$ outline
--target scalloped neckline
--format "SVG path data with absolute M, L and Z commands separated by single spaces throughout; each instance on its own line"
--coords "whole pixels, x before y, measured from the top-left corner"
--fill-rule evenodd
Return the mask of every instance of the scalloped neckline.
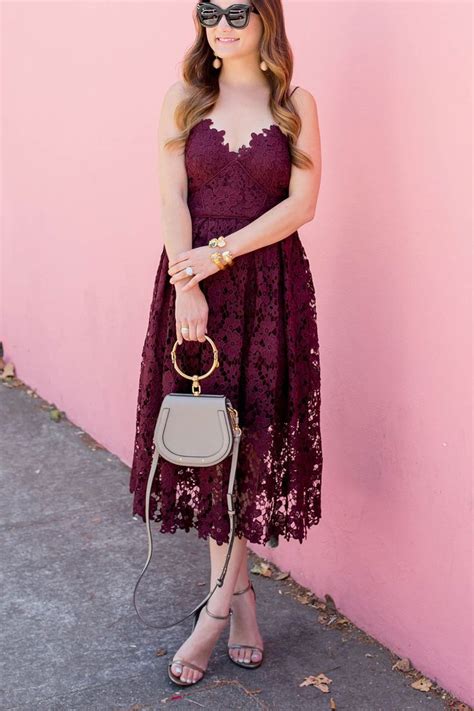
M 225 148 L 229 154 L 239 156 L 241 152 L 249 151 L 253 147 L 253 143 L 256 138 L 260 136 L 265 136 L 265 132 L 270 133 L 273 128 L 276 128 L 284 135 L 279 125 L 275 123 L 270 124 L 268 127 L 264 127 L 260 130 L 256 132 L 252 132 L 249 142 L 241 146 L 236 150 L 231 150 L 228 141 L 224 143 L 226 136 L 226 130 L 215 127 L 213 119 L 210 117 L 205 117 L 199 122 L 206 124 L 209 130 L 214 131 L 221 134 L 220 138 L 221 140 L 221 145 Z

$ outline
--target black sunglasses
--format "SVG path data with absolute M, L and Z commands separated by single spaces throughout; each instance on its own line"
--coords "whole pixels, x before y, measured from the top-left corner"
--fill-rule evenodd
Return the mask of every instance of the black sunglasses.
M 258 11 L 253 5 L 247 4 L 231 4 L 228 8 L 224 9 L 213 3 L 207 2 L 197 4 L 197 16 L 202 27 L 213 27 L 217 26 L 222 15 L 225 15 L 228 23 L 231 27 L 239 29 L 245 28 L 248 25 L 251 11 L 259 15 Z

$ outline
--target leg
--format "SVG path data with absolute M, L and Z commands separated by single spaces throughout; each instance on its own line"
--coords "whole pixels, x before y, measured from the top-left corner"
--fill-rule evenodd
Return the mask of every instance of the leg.
M 228 644 L 238 644 L 255 645 L 263 650 L 263 641 L 259 631 L 256 615 L 256 604 L 255 595 L 250 587 L 245 593 L 234 595 L 231 604 L 233 611 L 230 627 Z M 229 654 L 235 661 L 246 662 L 259 662 L 262 658 L 262 653 L 257 649 L 242 648 L 244 649 L 229 649 Z M 242 559 L 234 592 L 238 592 L 248 587 L 249 579 L 247 560 L 247 554 Z
M 228 621 L 213 618 L 203 609 L 200 614 L 196 626 L 191 634 L 177 651 L 174 657 L 184 659 L 206 670 L 210 654 Z M 223 585 L 215 591 L 208 603 L 208 610 L 215 615 L 227 615 L 233 603 L 233 594 L 243 559 L 247 557 L 246 539 L 235 536 L 230 559 Z M 228 547 L 225 543 L 218 546 L 215 540 L 209 537 L 209 543 L 211 566 L 210 584 L 212 590 L 222 569 Z M 173 665 L 170 670 L 184 682 L 198 682 L 202 677 L 203 673 L 179 663 Z
M 248 549 L 246 549 L 245 553 L 242 557 L 241 563 L 233 592 L 237 592 L 243 589 L 247 586 L 249 582 L 248 561 Z M 237 598 L 233 598 L 231 604 L 232 607 L 236 599 Z

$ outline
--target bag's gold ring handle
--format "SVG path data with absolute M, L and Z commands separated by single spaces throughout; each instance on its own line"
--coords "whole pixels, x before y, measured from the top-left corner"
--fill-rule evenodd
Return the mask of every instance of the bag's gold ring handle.
M 217 348 L 213 340 L 206 334 L 203 335 L 210 344 L 213 350 L 213 363 L 210 369 L 205 374 L 199 375 L 193 375 L 191 376 L 183 372 L 178 366 L 176 358 L 176 349 L 178 344 L 178 340 L 176 340 L 171 352 L 171 358 L 174 366 L 178 373 L 184 377 L 193 381 L 192 390 L 194 394 L 200 394 L 201 389 L 198 381 L 211 375 L 215 368 L 219 367 L 218 354 Z

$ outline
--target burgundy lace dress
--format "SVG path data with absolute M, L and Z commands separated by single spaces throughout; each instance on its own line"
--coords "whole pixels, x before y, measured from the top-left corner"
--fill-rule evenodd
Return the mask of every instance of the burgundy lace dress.
M 320 431 L 320 371 L 315 292 L 309 263 L 297 231 L 282 240 L 235 258 L 234 265 L 199 282 L 209 306 L 208 333 L 218 348 L 220 366 L 201 383 L 203 393 L 227 394 L 238 413 L 242 431 L 236 477 L 236 534 L 256 543 L 278 546 L 278 536 L 303 540 L 309 527 L 318 523 L 321 516 L 322 449 Z M 291 168 L 288 139 L 275 123 L 252 136 L 250 143 L 233 152 L 225 141 L 225 131 L 214 127 L 211 118 L 203 119 L 191 129 L 185 148 L 185 163 L 188 176 L 188 204 L 192 220 L 193 247 L 207 245 L 212 237 L 231 234 L 248 224 L 287 197 Z M 133 494 L 133 515 L 145 518 L 145 489 L 153 452 L 153 433 L 162 398 L 169 392 L 191 392 L 191 382 L 177 373 L 169 357 L 176 338 L 175 317 L 175 287 L 169 282 L 167 253 L 164 247 L 156 275 L 140 371 L 134 452 L 129 489 Z M 179 466 L 159 458 L 150 501 L 150 518 L 161 523 L 159 531 L 172 533 L 179 529 L 197 528 L 199 538 L 213 537 L 219 544 L 228 541 L 229 529 L 226 495 L 231 456 L 213 468 Z M 185 341 L 176 347 L 179 367 L 188 374 L 202 374 L 211 367 L 213 358 L 209 342 Z

